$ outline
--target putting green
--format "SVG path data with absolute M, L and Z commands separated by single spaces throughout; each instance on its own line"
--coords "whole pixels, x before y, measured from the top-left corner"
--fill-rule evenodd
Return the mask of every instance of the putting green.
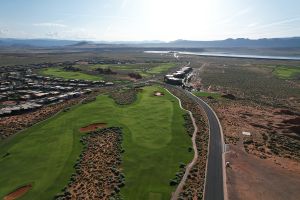
M 145 87 L 134 104 L 127 106 L 118 106 L 108 96 L 98 96 L 96 101 L 75 107 L 33 127 L 0 144 L 0 197 L 2 198 L 7 194 L 20 186 L 31 183 L 33 187 L 22 199 L 53 199 L 53 196 L 66 186 L 71 175 L 74 171 L 73 166 L 83 146 L 79 142 L 81 134 L 78 129 L 91 123 L 104 122 L 111 126 L 118 126 L 123 127 L 124 140 L 122 144 L 126 152 L 122 155 L 123 161 L 122 166 L 125 176 L 126 184 L 121 190 L 121 194 L 124 199 L 169 199 L 174 187 L 169 186 L 169 180 L 175 177 L 175 173 L 179 170 L 179 163 L 191 161 L 193 155 L 187 151 L 191 144 L 191 140 L 187 135 L 184 126 L 183 111 L 179 108 L 177 100 L 166 92 L 164 96 L 157 97 L 152 94 L 155 91 L 164 89 L 152 86 L 154 87 Z M 8 156 L 2 157 L 8 152 Z

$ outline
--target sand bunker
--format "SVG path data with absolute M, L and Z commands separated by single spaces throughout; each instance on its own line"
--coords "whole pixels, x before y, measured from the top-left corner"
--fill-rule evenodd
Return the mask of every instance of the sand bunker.
M 4 197 L 4 200 L 14 200 L 21 197 L 22 196 L 32 188 L 32 185 L 28 184 L 30 185 L 23 186 L 17 189 Z
M 100 128 L 104 128 L 108 125 L 105 123 L 95 123 L 91 124 L 87 126 L 80 128 L 80 131 L 83 132 L 88 132 L 96 130 Z
M 164 96 L 164 93 L 157 91 L 155 91 L 154 94 L 154 96 Z

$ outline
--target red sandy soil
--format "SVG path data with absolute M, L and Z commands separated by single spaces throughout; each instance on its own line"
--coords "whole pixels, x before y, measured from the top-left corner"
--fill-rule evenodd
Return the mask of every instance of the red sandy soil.
M 243 148 L 243 140 L 250 139 L 254 141 L 254 143 L 246 146 L 249 153 L 266 158 L 272 159 L 279 156 L 283 157 L 288 157 L 300 161 L 300 152 L 297 152 L 297 144 L 299 146 L 300 135 L 297 130 L 300 126 L 299 121 L 299 115 L 288 110 L 276 108 L 258 106 L 244 103 L 230 102 L 215 106 L 214 107 L 221 121 L 223 131 L 226 137 L 226 143 L 235 144 Z M 243 136 L 242 131 L 251 132 L 251 137 Z M 274 154 L 270 148 L 280 149 L 280 153 Z M 270 142 L 271 137 L 275 138 L 276 146 Z M 264 140 L 264 135 L 268 137 Z M 293 144 L 293 148 L 287 148 L 292 146 Z
M 104 128 L 108 125 L 105 123 L 95 123 L 91 124 L 87 126 L 80 128 L 80 131 L 83 132 L 87 132 L 94 131 L 101 128 Z
M 155 91 L 154 94 L 154 96 L 164 96 L 164 93 L 157 91 Z
M 251 103 L 232 101 L 213 105 L 220 119 L 226 139 L 226 143 L 229 143 L 229 152 L 226 153 L 226 162 L 230 162 L 230 167 L 227 167 L 227 183 L 228 195 L 230 200 L 286 200 L 299 198 L 300 194 L 300 169 L 299 152 L 297 152 L 299 148 L 299 136 L 296 130 L 299 115 L 289 110 L 256 105 Z M 251 133 L 251 137 L 242 135 L 243 130 Z M 249 140 L 253 142 L 249 144 L 244 142 Z M 279 152 L 274 153 L 274 149 Z
M 17 102 L 15 101 L 5 101 L 0 104 L 7 106 L 12 106 L 17 104 Z
M 230 145 L 230 150 L 226 154 L 226 161 L 230 161 L 230 167 L 226 167 L 227 175 L 228 199 L 233 200 L 287 200 L 298 199 L 300 195 L 300 164 L 297 162 L 282 158 L 286 166 L 279 165 L 279 163 L 275 164 L 270 160 L 261 159 L 253 155 L 248 154 L 235 145 Z
M 30 185 L 23 186 L 17 189 L 4 197 L 4 200 L 14 200 L 20 198 L 22 196 L 32 188 L 33 187 L 29 184 Z

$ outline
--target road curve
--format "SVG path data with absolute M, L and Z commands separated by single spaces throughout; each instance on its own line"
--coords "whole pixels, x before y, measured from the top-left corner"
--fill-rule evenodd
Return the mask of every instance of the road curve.
M 194 130 L 192 137 L 192 141 L 194 153 L 194 156 L 192 160 L 186 167 L 186 169 L 183 177 L 182 178 L 175 191 L 172 195 L 171 200 L 177 200 L 179 196 L 179 195 L 182 191 L 183 187 L 190 172 L 190 171 L 196 162 L 198 158 L 198 152 L 196 142 L 196 137 L 198 130 L 195 120 L 191 111 L 184 109 L 182 106 L 181 100 L 176 96 L 169 91 L 169 90 L 165 88 L 171 95 L 178 99 L 179 103 L 181 109 L 187 111 L 189 114 L 191 118 L 193 124 Z
M 210 106 L 205 102 L 201 99 L 190 92 L 179 87 L 168 85 L 168 86 L 173 88 L 179 90 L 187 95 L 191 99 L 196 103 L 201 106 L 206 114 L 208 119 L 209 131 L 209 142 L 207 160 L 205 180 L 204 189 L 204 200 L 228 200 L 226 183 L 225 160 L 224 158 L 225 148 L 224 140 L 222 128 L 219 120 L 216 114 Z M 150 82 L 157 83 L 163 85 L 167 85 L 160 82 L 152 81 Z M 185 180 L 180 182 L 185 183 Z M 172 200 L 177 198 L 173 198 L 173 194 Z M 175 192 L 176 192 L 179 187 L 178 187 Z
M 225 181 L 226 175 L 224 165 L 224 159 L 223 154 L 225 146 L 224 141 L 222 129 L 221 125 L 218 118 L 216 114 L 210 106 L 205 102 L 201 99 L 190 92 L 183 89 L 179 87 L 171 86 L 175 89 L 179 90 L 187 95 L 191 99 L 196 103 L 201 106 L 206 114 L 208 119 L 209 131 L 209 145 L 208 150 L 206 172 L 204 188 L 204 200 L 222 200 L 227 199 L 227 195 Z M 172 200 L 176 199 L 175 193 L 172 197 Z M 179 185 L 175 192 L 180 189 Z M 185 180 L 182 180 L 181 183 L 184 184 Z M 190 173 L 187 170 L 186 173 Z
M 226 175 L 224 165 L 224 159 L 223 154 L 225 147 L 222 129 L 221 125 L 217 116 L 213 110 L 208 104 L 198 97 L 187 91 L 184 92 L 198 104 L 202 107 L 206 114 L 208 119 L 209 129 L 209 140 L 208 155 L 206 172 L 206 176 L 204 188 L 204 200 L 223 200 L 227 195 L 224 195 L 224 189 L 226 194 L 225 179 Z

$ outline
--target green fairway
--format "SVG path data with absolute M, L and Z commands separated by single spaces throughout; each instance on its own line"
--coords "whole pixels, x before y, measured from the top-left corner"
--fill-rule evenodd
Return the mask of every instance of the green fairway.
M 124 140 L 122 144 L 126 152 L 122 155 L 123 161 L 122 166 L 125 176 L 126 184 L 120 191 L 124 199 L 132 200 L 137 199 L 170 199 L 170 195 L 174 187 L 169 186 L 169 180 L 175 177 L 175 173 L 179 171 L 179 162 L 188 163 L 192 158 L 192 153 L 188 153 L 188 149 L 191 145 L 191 141 L 183 125 L 184 121 L 183 116 L 184 112 L 179 108 L 177 100 L 165 91 L 165 96 L 155 97 L 152 92 L 163 89 L 154 86 L 145 88 L 138 96 L 138 100 L 134 104 L 127 106 L 117 106 L 113 100 L 106 96 L 98 96 L 96 101 L 87 104 L 76 106 L 67 112 L 63 112 L 56 116 L 23 132 L 0 144 L 0 198 L 20 186 L 30 183 L 34 186 L 22 199 L 53 199 L 53 196 L 66 186 L 71 175 L 74 171 L 73 166 L 82 148 L 79 139 L 82 134 L 77 130 L 83 126 L 97 122 L 104 122 L 111 126 L 119 126 L 123 128 Z M 9 156 L 3 157 L 8 152 Z
M 66 79 L 73 79 L 88 80 L 95 81 L 102 80 L 102 77 L 93 75 L 86 74 L 81 72 L 66 71 L 60 68 L 48 68 L 41 70 L 41 72 L 40 72 L 42 75 L 58 77 Z
M 137 65 L 126 65 L 110 64 L 94 64 L 96 65 L 92 65 L 88 67 L 92 69 L 103 68 L 101 69 L 109 68 L 113 70 L 122 70 L 126 71 L 133 70 L 141 70 L 142 68 L 141 66 Z
M 82 69 L 86 68 L 95 69 L 100 68 L 105 69 L 109 68 L 112 70 L 117 71 L 132 72 L 141 74 L 144 77 L 150 76 L 166 72 L 170 69 L 177 66 L 176 65 L 175 63 L 168 63 L 148 64 L 144 64 L 138 63 L 140 64 L 129 64 L 125 65 L 113 64 L 98 64 L 94 65 L 86 66 L 75 65 L 75 67 Z
M 165 64 L 161 64 L 157 66 L 152 68 L 148 71 L 147 72 L 151 74 L 156 74 L 166 72 L 170 69 L 176 66 L 175 65 L 174 63 L 163 63 Z
M 300 75 L 300 67 L 276 67 L 274 71 L 274 74 L 278 77 L 284 79 L 293 79 L 298 77 L 299 79 Z
M 221 98 L 221 94 L 217 93 L 203 92 L 193 92 L 193 94 L 197 95 L 195 96 L 204 97 L 210 97 L 208 96 L 215 98 L 213 99 L 217 99 Z

